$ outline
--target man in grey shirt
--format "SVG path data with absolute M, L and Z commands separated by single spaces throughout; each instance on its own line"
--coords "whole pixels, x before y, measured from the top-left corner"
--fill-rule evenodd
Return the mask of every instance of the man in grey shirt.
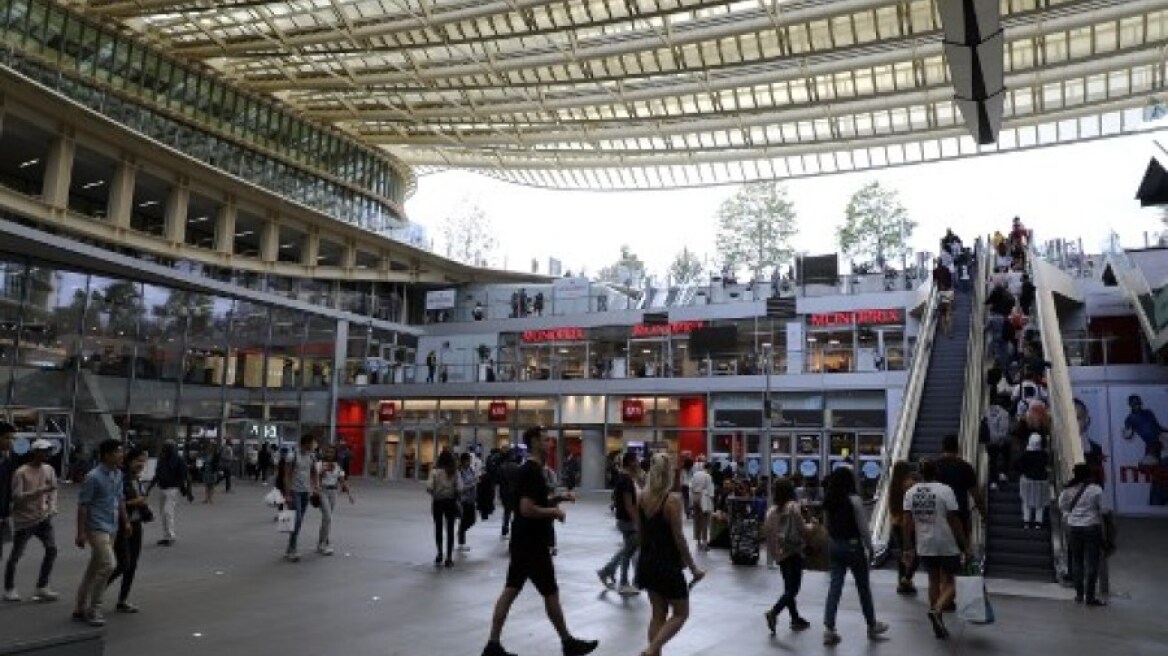
M 287 506 L 296 513 L 293 531 L 290 533 L 285 558 L 291 562 L 298 562 L 297 541 L 309 503 L 310 494 L 320 494 L 319 473 L 316 466 L 316 439 L 310 435 L 303 435 L 300 440 L 299 449 L 286 455 L 284 470 L 285 488 L 288 492 Z

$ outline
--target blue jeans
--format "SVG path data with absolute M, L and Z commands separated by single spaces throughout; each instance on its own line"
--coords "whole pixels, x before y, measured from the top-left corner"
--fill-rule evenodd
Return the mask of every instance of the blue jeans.
M 875 617 L 869 579 L 869 568 L 866 551 L 859 540 L 844 541 L 832 539 L 830 543 L 830 582 L 824 617 L 824 624 L 826 628 L 834 630 L 837 612 L 846 573 L 850 569 L 854 577 L 864 617 L 869 626 L 875 623 Z
M 629 583 L 628 573 L 631 561 L 638 548 L 637 534 L 634 523 L 630 521 L 618 521 L 617 526 L 623 536 L 623 544 L 621 548 L 600 571 L 608 577 L 613 576 L 616 572 L 619 564 L 620 572 L 620 585 L 625 585 Z
M 289 534 L 288 553 L 292 553 L 296 551 L 298 538 L 309 503 L 309 493 L 294 491 L 289 496 L 291 508 L 296 514 L 293 532 Z

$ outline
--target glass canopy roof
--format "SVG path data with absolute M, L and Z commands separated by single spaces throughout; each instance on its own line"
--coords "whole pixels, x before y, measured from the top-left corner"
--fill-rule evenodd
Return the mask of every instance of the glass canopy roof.
M 712 184 L 829 173 L 1102 137 L 1139 128 L 1139 109 L 1164 87 L 1168 0 L 1001 0 L 1007 95 L 999 144 L 980 148 L 969 138 L 954 101 L 935 0 L 291 0 L 58 0 L 132 29 L 176 55 L 206 64 L 246 88 L 270 94 L 312 119 L 331 124 L 389 150 L 422 173 L 454 166 L 525 184 L 571 188 L 648 188 Z

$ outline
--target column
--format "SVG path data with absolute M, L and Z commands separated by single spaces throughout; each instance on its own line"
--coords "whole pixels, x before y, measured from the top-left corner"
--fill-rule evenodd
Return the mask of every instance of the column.
M 301 249 L 301 265 L 308 267 L 315 267 L 318 261 L 320 242 L 319 230 L 314 227 L 307 234 Z
M 110 186 L 110 193 L 107 208 L 107 218 L 114 226 L 124 229 L 129 229 L 131 221 L 137 168 L 135 160 L 132 156 L 125 156 L 119 164 Z
M 278 217 L 270 214 L 261 227 L 260 252 L 260 259 L 264 262 L 274 262 L 278 261 L 279 243 Z
M 357 254 L 357 249 L 355 240 L 351 238 L 346 240 L 340 266 L 347 270 L 352 270 L 356 268 Z
M 170 244 L 182 244 L 185 240 L 185 235 L 190 194 L 189 187 L 189 180 L 181 176 L 176 185 L 172 188 L 167 204 L 165 216 L 165 235 Z
M 234 238 L 237 215 L 237 209 L 234 197 L 228 196 L 225 201 L 224 205 L 219 209 L 215 217 L 216 225 L 215 237 L 216 241 L 215 248 L 222 255 L 232 255 L 234 247 Z
M 337 407 L 339 395 L 339 387 L 340 373 L 345 370 L 347 355 L 347 348 L 349 336 L 349 322 L 338 319 L 335 338 L 333 365 L 327 382 L 329 389 L 328 405 L 329 409 L 329 417 L 328 434 L 321 443 L 330 444 L 335 443 L 337 423 Z M 435 431 L 435 444 L 438 436 Z
M 68 205 L 68 199 L 75 148 L 75 142 L 71 128 L 65 128 L 51 146 L 46 163 L 46 170 L 42 190 L 42 194 L 46 203 L 55 208 L 66 209 Z
M 605 488 L 605 481 L 607 461 L 605 450 L 605 438 L 603 429 L 593 428 L 583 429 L 581 435 L 581 476 L 580 487 L 586 490 L 599 490 Z

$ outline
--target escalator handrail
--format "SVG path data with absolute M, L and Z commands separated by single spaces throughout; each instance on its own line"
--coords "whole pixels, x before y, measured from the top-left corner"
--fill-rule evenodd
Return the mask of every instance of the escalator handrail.
M 893 463 L 907 458 L 915 429 L 917 416 L 936 334 L 938 293 L 930 277 L 925 283 L 930 289 L 926 302 L 917 341 L 914 350 L 898 419 L 896 431 L 890 444 L 885 450 L 882 466 L 883 472 L 870 521 L 870 529 L 874 544 L 887 545 L 890 526 L 889 505 L 889 493 L 891 482 L 891 471 Z
M 984 449 L 980 448 L 980 430 L 981 420 L 987 406 L 988 389 L 985 383 L 986 331 L 988 312 L 985 304 L 987 287 L 993 276 L 991 263 L 992 249 L 985 247 L 979 238 L 976 253 L 978 268 L 974 283 L 969 342 L 968 342 L 962 411 L 959 435 L 963 458 L 974 466 L 977 473 L 978 491 L 986 490 L 988 475 L 988 467 L 984 457 Z M 984 518 L 978 516 L 972 524 L 971 548 L 974 554 L 984 554 L 985 536 Z

